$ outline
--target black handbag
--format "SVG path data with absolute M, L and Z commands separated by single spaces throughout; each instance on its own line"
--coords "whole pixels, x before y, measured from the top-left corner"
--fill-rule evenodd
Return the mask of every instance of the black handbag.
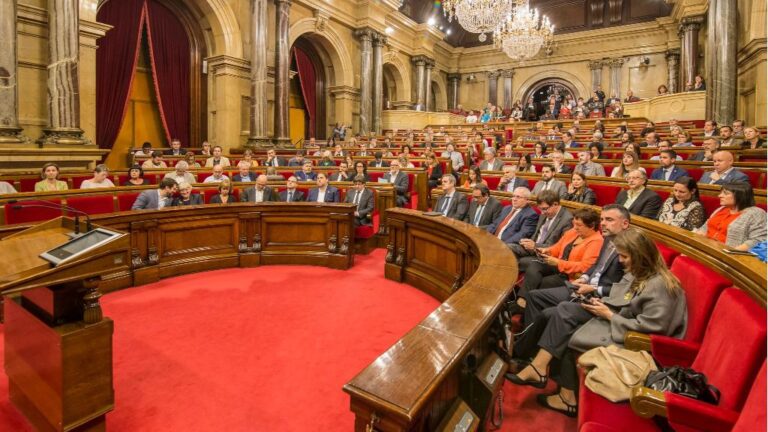
M 720 391 L 714 386 L 709 384 L 705 375 L 692 369 L 678 366 L 673 366 L 657 371 L 651 371 L 648 375 L 645 382 L 645 386 L 658 391 L 665 392 L 671 392 L 715 405 L 719 404 L 720 396 Z

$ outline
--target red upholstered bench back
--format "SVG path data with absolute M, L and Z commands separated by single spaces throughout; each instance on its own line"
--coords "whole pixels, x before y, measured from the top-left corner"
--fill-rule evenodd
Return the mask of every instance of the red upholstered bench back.
M 205 189 L 201 191 L 201 195 L 203 196 L 204 203 L 208 204 L 213 196 L 219 193 L 217 188 L 211 188 L 209 189 Z
M 750 432 L 766 430 L 766 363 L 764 362 L 759 372 L 745 403 L 731 432 Z
M 620 192 L 621 188 L 620 186 L 608 185 L 594 184 L 590 184 L 587 186 L 594 191 L 596 195 L 596 205 L 601 207 L 608 204 L 614 203 L 619 192 Z
M 138 192 L 130 192 L 126 193 L 120 193 L 117 195 L 119 211 L 130 211 L 133 204 L 140 193 Z
M 75 189 L 80 189 L 82 182 L 88 179 L 92 178 L 92 176 L 88 175 L 90 176 L 74 176 L 70 177 L 72 180 L 72 188 Z
M 76 197 L 71 197 L 67 199 L 67 205 L 90 215 L 110 213 L 114 212 L 114 203 L 113 194 L 107 195 L 99 195 Z M 67 212 L 70 217 L 75 215 L 71 212 Z
M 766 310 L 749 297 L 745 292 L 737 288 L 727 288 L 721 295 L 717 302 L 706 330 L 702 345 L 691 367 L 707 376 L 709 382 L 720 390 L 721 396 L 719 407 L 738 411 L 742 405 L 758 369 L 766 357 Z
M 719 206 L 720 208 L 720 202 L 719 197 L 715 196 L 711 196 L 701 195 L 700 200 L 704 208 L 707 215 L 711 215 Z
M 196 175 L 198 184 L 199 183 L 203 183 L 203 182 L 205 179 L 206 178 L 212 174 L 208 172 L 198 172 Z
M 486 176 L 482 178 L 487 182 L 487 184 L 489 189 L 493 191 L 493 190 L 497 190 L 499 184 L 501 179 L 501 177 L 495 176 Z
M 10 224 L 27 223 L 45 221 L 62 216 L 62 212 L 60 208 L 61 204 L 61 199 L 38 200 L 34 200 L 24 201 L 24 204 L 5 204 L 6 224 Z M 31 207 L 34 205 L 59 206 L 58 210 L 54 209 L 35 207 Z
M 743 170 L 741 171 L 749 177 L 749 181 L 753 188 L 760 188 L 762 183 L 763 173 L 759 172 L 760 171 L 747 170 Z
M 688 171 L 690 177 L 697 181 L 701 178 L 704 172 L 705 171 L 701 168 L 685 167 L 686 171 Z
M 19 181 L 19 192 L 34 192 L 35 186 L 36 183 L 41 180 L 40 177 L 34 177 L 32 178 L 21 178 Z
M 665 263 L 668 267 L 672 266 L 673 262 L 680 254 L 679 252 L 667 246 L 662 243 L 656 242 L 656 245 L 659 251 L 663 258 Z
M 712 311 L 721 292 L 732 284 L 730 280 L 724 277 L 700 263 L 687 256 L 678 256 L 674 261 L 671 267 L 671 271 L 680 281 L 686 295 L 688 314 L 687 330 L 684 340 L 694 342 L 698 342 L 702 340 L 706 326 L 709 321 Z

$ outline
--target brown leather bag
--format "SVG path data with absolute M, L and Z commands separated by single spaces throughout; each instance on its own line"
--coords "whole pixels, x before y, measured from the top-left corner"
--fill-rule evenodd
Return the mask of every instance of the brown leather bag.
M 587 369 L 585 384 L 590 390 L 613 402 L 629 401 L 631 389 L 637 386 L 642 386 L 649 372 L 657 370 L 654 360 L 647 351 L 633 351 L 619 347 L 614 344 L 607 347 L 598 347 L 585 352 L 578 360 L 579 365 Z

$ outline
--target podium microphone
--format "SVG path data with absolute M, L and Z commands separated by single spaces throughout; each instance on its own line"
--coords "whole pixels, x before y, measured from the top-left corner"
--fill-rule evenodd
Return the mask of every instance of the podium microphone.
M 74 235 L 76 236 L 80 235 L 80 231 L 79 216 L 81 215 L 86 218 L 86 233 L 92 231 L 93 229 L 92 223 L 89 214 L 78 209 L 65 205 L 58 205 L 40 203 L 40 202 L 35 203 L 28 201 L 9 200 L 8 202 L 13 210 L 21 210 L 25 208 L 44 208 L 56 210 L 61 210 L 62 208 L 67 211 L 71 212 L 75 214 L 75 226 Z

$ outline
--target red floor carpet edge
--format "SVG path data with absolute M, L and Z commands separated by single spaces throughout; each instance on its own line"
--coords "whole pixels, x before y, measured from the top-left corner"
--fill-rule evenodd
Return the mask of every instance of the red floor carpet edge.
M 308 266 L 275 266 L 196 273 L 106 295 L 102 300 L 104 314 L 115 321 L 114 358 L 116 409 L 107 415 L 108 431 L 352 431 L 354 418 L 349 409 L 349 398 L 341 389 L 344 384 L 390 346 L 438 305 L 437 301 L 414 288 L 383 279 L 383 251 L 378 250 L 367 256 L 356 256 L 356 265 L 348 272 Z M 539 409 L 531 392 L 506 383 L 503 431 L 540 426 L 553 430 L 573 430 L 575 422 Z M 0 381 L 0 431 L 27 431 L 31 428 L 8 400 L 8 383 L 3 371 Z

